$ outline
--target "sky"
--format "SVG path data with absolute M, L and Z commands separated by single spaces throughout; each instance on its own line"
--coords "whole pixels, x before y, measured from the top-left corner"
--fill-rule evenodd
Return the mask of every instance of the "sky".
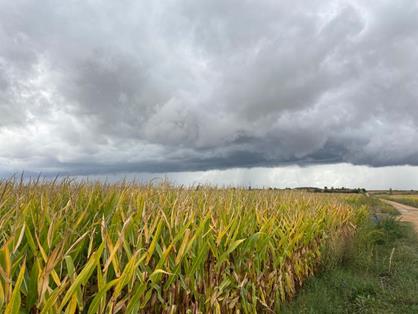
M 287 1 L 244 0 L 88 1 L 51 1 L 0 0 L 0 178 L 17 173 L 103 178 L 167 177 L 181 184 L 204 182 L 222 185 L 297 186 L 301 185 L 358 186 L 369 188 L 418 188 L 418 4 L 417 0 L 335 1 L 313 0 Z

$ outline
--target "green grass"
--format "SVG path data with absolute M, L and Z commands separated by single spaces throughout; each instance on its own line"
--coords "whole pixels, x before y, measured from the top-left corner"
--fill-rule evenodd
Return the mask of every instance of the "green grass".
M 362 205 L 366 205 L 368 208 L 372 216 L 380 216 L 385 215 L 396 216 L 400 215 L 398 211 L 392 206 L 386 203 L 381 201 L 382 200 L 378 199 L 383 197 L 365 197 L 361 198 L 354 198 L 350 199 L 351 204 L 357 206 Z
M 394 215 L 386 214 L 378 214 L 378 220 L 374 219 L 359 230 L 358 235 L 341 259 L 340 263 L 331 263 L 317 276 L 308 280 L 295 299 L 283 307 L 283 313 L 403 313 L 418 313 L 418 238 L 409 224 L 399 222 Z M 376 206 L 379 201 L 371 200 Z M 377 206 L 371 216 L 376 214 Z
M 418 207 L 418 195 L 414 194 L 396 194 L 388 195 L 390 194 L 386 195 L 381 195 L 380 197 L 385 199 L 394 201 L 402 204 L 407 205 L 414 207 Z

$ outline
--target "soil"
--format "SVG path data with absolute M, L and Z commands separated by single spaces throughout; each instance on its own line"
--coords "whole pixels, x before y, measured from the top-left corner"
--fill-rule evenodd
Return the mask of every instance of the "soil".
M 401 215 L 401 221 L 409 222 L 409 223 L 413 224 L 415 230 L 418 234 L 418 208 L 398 203 L 393 201 L 383 199 L 381 200 L 395 207 L 400 213 Z

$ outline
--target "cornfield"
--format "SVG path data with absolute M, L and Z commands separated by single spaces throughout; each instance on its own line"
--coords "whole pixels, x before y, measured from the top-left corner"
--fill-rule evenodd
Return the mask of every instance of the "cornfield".
M 325 251 L 351 236 L 366 214 L 366 208 L 358 201 L 361 196 L 347 196 L 312 194 L 301 192 L 264 190 L 222 189 L 211 187 L 185 188 L 162 184 L 158 186 L 127 183 L 113 184 L 63 181 L 57 182 L 34 182 L 24 183 L 10 180 L 0 182 L 0 312 L 9 313 L 197 313 L 237 313 L 276 312 L 282 303 L 292 298 L 305 279 L 313 275 L 320 265 Z

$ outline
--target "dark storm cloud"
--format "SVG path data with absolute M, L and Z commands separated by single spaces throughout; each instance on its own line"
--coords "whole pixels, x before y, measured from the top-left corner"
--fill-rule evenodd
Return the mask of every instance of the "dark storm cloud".
M 92 1 L 17 1 L 0 1 L 0 173 L 25 169 L 54 173 L 83 174 L 138 171 L 161 172 L 281 165 L 343 162 L 374 166 L 409 164 L 418 166 L 418 73 L 418 6 L 416 1 L 292 1 L 190 1 Z

